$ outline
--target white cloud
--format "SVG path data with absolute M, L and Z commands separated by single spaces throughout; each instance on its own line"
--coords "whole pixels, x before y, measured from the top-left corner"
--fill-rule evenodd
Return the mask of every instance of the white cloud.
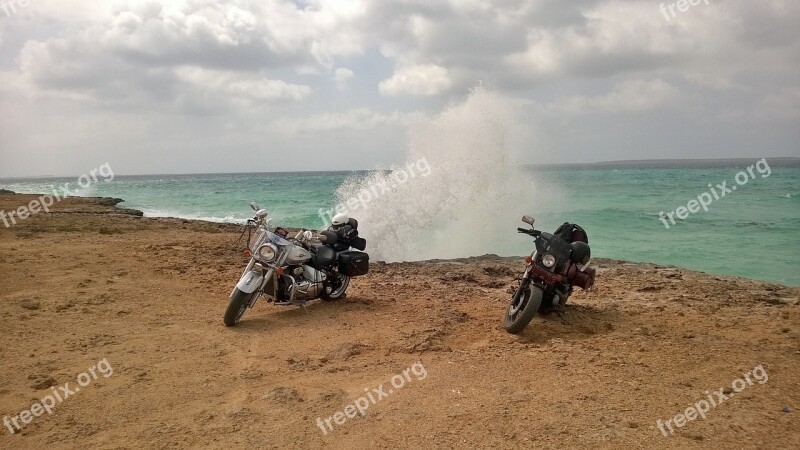
M 311 94 L 312 90 L 309 86 L 290 84 L 280 80 L 273 80 L 265 78 L 257 74 L 246 74 L 224 71 L 207 70 L 195 68 L 182 68 L 177 70 L 178 77 L 183 81 L 194 87 L 200 92 L 206 91 L 242 100 L 252 104 L 257 104 L 264 101 L 289 100 L 297 101 L 304 100 Z
M 379 89 L 382 95 L 395 96 L 406 94 L 417 96 L 433 96 L 438 95 L 446 91 L 453 85 L 447 69 L 443 67 L 432 64 L 425 64 L 401 68 L 390 78 L 379 82 Z
M 334 80 L 338 90 L 347 90 L 349 81 L 353 78 L 354 74 L 352 70 L 345 68 L 337 68 L 334 74 Z

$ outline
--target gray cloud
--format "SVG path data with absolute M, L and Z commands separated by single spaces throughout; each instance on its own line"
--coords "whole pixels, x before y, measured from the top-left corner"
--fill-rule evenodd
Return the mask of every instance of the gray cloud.
M 109 0 L 108 4 L 39 0 L 9 17 L 0 17 L 0 113 L 6 118 L 0 125 L 0 176 L 77 172 L 115 158 L 125 163 L 120 173 L 318 169 L 332 169 L 323 154 L 342 153 L 337 163 L 363 168 L 397 163 L 405 149 L 402 137 L 410 114 L 436 111 L 484 81 L 516 108 L 524 145 L 540 149 L 528 159 L 554 163 L 566 147 L 577 160 L 671 157 L 797 155 L 800 138 L 796 125 L 800 116 L 800 34 L 800 3 L 786 0 L 703 2 L 668 19 L 658 10 L 661 2 L 584 0 L 565 2 L 555 0 L 371 1 L 194 0 L 172 1 Z M 265 167 L 252 167 L 218 152 L 256 150 Z M 293 150 L 309 155 L 313 166 L 278 157 Z M 191 152 L 191 165 L 175 167 Z

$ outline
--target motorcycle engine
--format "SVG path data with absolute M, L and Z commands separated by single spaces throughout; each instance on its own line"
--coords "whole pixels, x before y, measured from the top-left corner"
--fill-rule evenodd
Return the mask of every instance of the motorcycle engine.
M 302 268 L 299 270 L 288 271 L 293 275 L 285 274 L 283 275 L 284 281 L 283 285 L 284 289 L 283 291 L 287 300 L 292 297 L 292 291 L 294 291 L 294 300 L 309 300 L 317 298 L 323 289 L 323 283 L 307 280 L 302 274 Z
M 318 297 L 321 291 L 322 287 L 322 283 L 311 282 L 307 280 L 303 280 L 298 282 L 296 286 L 296 290 L 295 299 L 313 299 Z

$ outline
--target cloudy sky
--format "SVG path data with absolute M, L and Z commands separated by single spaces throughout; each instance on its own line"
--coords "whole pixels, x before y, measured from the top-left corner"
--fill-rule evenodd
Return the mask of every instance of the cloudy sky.
M 800 156 L 800 2 L 793 0 L 695 0 L 681 7 L 660 1 L 538 0 L 232 0 L 228 1 L 0 0 L 0 177 L 81 174 L 108 161 L 118 174 L 364 169 L 387 166 L 404 160 L 410 122 L 464 100 L 474 86 L 486 85 L 513 111 L 516 153 L 521 163 L 586 162 L 626 159 Z

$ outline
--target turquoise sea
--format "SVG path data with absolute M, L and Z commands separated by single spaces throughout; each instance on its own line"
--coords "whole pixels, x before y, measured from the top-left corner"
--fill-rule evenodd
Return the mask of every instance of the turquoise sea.
M 768 161 L 769 175 L 754 170 L 755 177 L 740 186 L 735 181 L 736 174 L 747 167 L 743 162 L 706 164 L 702 167 L 677 167 L 664 162 L 633 166 L 621 164 L 526 168 L 523 173 L 547 189 L 530 193 L 530 201 L 519 205 L 515 215 L 532 214 L 537 218 L 537 226 L 550 231 L 564 221 L 576 222 L 588 230 L 593 256 L 674 265 L 707 272 L 774 281 L 795 286 L 800 285 L 800 170 L 796 161 Z M 336 202 L 336 190 L 344 183 L 370 176 L 367 172 L 315 172 L 187 175 L 118 176 L 110 182 L 100 182 L 79 193 L 84 196 L 120 197 L 126 201 L 119 206 L 143 210 L 147 216 L 167 216 L 239 223 L 252 215 L 248 202 L 256 201 L 269 211 L 276 224 L 293 227 L 319 228 L 324 224 L 318 210 L 332 207 Z M 515 233 L 520 221 L 510 221 L 485 232 L 493 237 L 482 247 L 461 245 L 463 240 L 477 238 L 469 235 L 455 235 L 446 245 L 476 254 L 526 255 L 530 250 L 530 243 Z M 671 212 L 706 192 L 713 198 L 709 183 L 715 186 L 723 181 L 738 188 L 711 202 L 708 212 L 700 210 L 666 228 L 659 216 L 660 211 Z M 0 179 L 0 187 L 22 193 L 43 193 L 69 182 L 72 188 L 77 187 L 77 178 Z M 372 202 L 382 215 L 391 214 L 392 208 L 378 198 Z M 433 230 L 413 230 L 403 235 L 406 240 Z M 442 257 L 469 256 L 447 251 Z M 425 227 L 437 227 L 438 220 L 426 223 Z M 415 259 L 413 255 L 403 255 L 406 260 Z M 383 237 L 371 236 L 374 243 Z

